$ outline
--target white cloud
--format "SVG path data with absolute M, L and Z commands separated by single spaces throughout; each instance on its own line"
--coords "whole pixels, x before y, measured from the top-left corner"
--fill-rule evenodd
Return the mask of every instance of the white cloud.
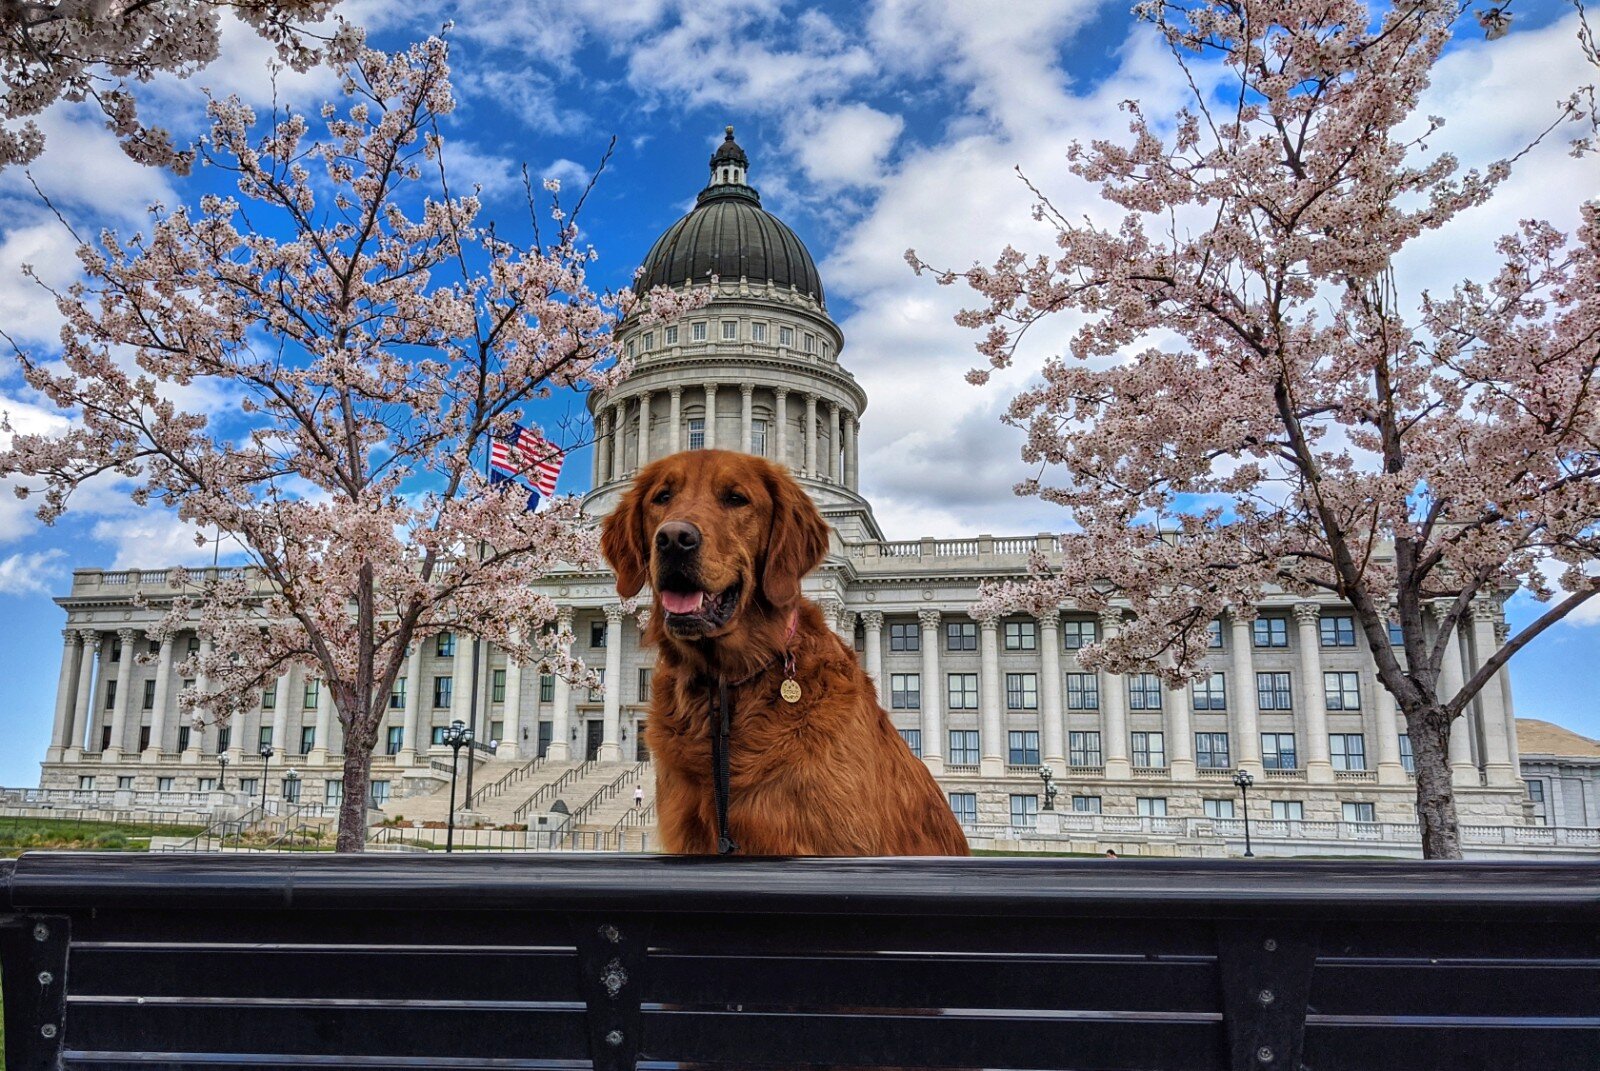
M 16 206 L 11 224 L 0 238 L 0 329 L 25 348 L 29 343 L 53 345 L 58 338 L 62 321 L 51 294 L 40 285 L 40 281 L 54 289 L 62 289 L 78 278 L 77 243 L 65 227 L 43 208 Z M 32 265 L 39 281 L 23 276 L 23 265 Z M 9 351 L 2 355 L 5 363 L 10 366 L 12 355 Z
M 0 172 L 0 208 L 7 219 L 20 209 L 16 205 L 38 206 L 38 198 L 29 182 L 29 173 L 43 192 L 71 218 L 84 209 L 95 218 L 121 223 L 138 223 L 147 218 L 146 207 L 155 202 L 174 204 L 176 195 L 165 171 L 134 162 L 123 153 L 96 106 L 59 102 L 40 116 L 38 123 L 46 138 L 46 151 L 25 170 L 16 166 Z
M 902 116 L 887 114 L 865 104 L 853 104 L 816 109 L 801 115 L 786 129 L 786 142 L 808 179 L 821 186 L 848 185 L 875 185 L 883 180 L 883 166 L 905 126 Z
M 53 548 L 35 552 L 17 552 L 0 559 L 0 595 L 49 594 L 59 586 L 66 570 L 57 562 L 65 555 L 62 550 Z

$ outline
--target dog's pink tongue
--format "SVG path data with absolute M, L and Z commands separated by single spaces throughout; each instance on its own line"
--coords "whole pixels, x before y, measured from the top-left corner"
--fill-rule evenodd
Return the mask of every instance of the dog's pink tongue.
M 679 592 L 663 591 L 660 596 L 664 609 L 672 613 L 692 613 L 698 611 L 702 604 L 704 597 L 704 592 L 683 593 Z

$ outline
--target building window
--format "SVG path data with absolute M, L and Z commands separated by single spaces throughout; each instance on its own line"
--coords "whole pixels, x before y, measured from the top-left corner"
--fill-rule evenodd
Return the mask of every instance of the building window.
M 768 424 L 766 420 L 758 418 L 752 420 L 752 438 L 751 447 L 752 453 L 758 456 L 767 456 L 767 432 Z
M 1224 647 L 1222 622 L 1218 619 L 1213 619 L 1207 623 L 1207 648 L 1215 650 L 1220 650 Z
M 160 793 L 171 793 L 174 789 L 174 778 L 170 776 L 157 777 L 157 791 Z
M 1256 673 L 1258 697 L 1258 708 L 1262 711 L 1287 711 L 1292 709 L 1292 692 L 1289 672 Z
M 213 777 L 202 777 L 197 779 L 197 792 L 204 794 L 209 794 L 217 789 L 217 778 Z
M 1221 672 L 1216 672 L 1205 678 L 1197 679 L 1191 683 L 1192 708 L 1196 711 L 1226 711 L 1225 684 L 1225 675 Z
M 978 674 L 954 673 L 947 675 L 947 688 L 948 710 L 975 710 L 978 706 Z
M 115 698 L 118 681 L 115 679 L 106 681 L 105 700 L 104 705 L 106 709 L 113 709 Z
M 1195 733 L 1197 767 L 1205 769 L 1228 769 L 1231 765 L 1228 734 L 1225 732 Z
M 151 741 L 151 726 L 141 726 L 139 733 L 139 739 L 138 750 L 142 753 L 149 749 Z
M 281 796 L 284 801 L 290 803 L 298 803 L 301 797 L 302 779 L 298 778 L 285 778 L 281 780 Z
M 1411 774 L 1415 774 L 1415 763 L 1412 743 L 1408 735 L 1403 732 L 1398 735 L 1400 762 L 1404 770 Z M 1530 782 L 1530 787 L 1534 783 Z
M 200 648 L 200 642 L 198 636 L 192 635 L 187 638 L 186 645 L 186 654 L 191 656 L 197 654 Z
M 1164 732 L 1133 732 L 1131 736 L 1132 740 L 1132 763 L 1134 767 L 1149 768 L 1162 768 L 1166 766 L 1166 760 L 1164 748 Z
M 431 742 L 433 746 L 444 746 L 444 737 L 447 727 L 443 726 L 433 726 L 431 733 Z
M 388 704 L 390 709 L 403 710 L 406 704 L 406 695 L 407 679 L 403 677 L 397 677 L 391 690 Z
M 705 444 L 705 420 L 701 418 L 691 418 L 688 420 L 689 438 L 688 448 L 693 450 L 698 449 L 703 449 Z
M 1253 645 L 1260 648 L 1287 648 L 1287 617 L 1257 617 L 1253 623 Z
M 959 824 L 965 826 L 975 826 L 977 821 L 976 794 L 968 792 L 950 792 L 948 796 L 952 812 Z
M 343 790 L 344 786 L 342 778 L 330 778 L 325 783 L 325 804 L 330 807 L 338 807 L 342 802 L 344 794 Z
M 111 640 L 110 663 L 118 663 L 121 661 L 122 649 L 122 642 L 119 636 L 113 635 Z
M 391 726 L 386 730 L 385 754 L 392 756 L 398 754 L 404 743 L 404 726 Z
M 676 326 L 667 326 L 664 331 L 664 340 L 666 345 L 677 345 L 679 342 L 679 328 Z
M 1261 733 L 1262 760 L 1264 769 L 1294 770 L 1298 768 L 1294 733 Z
M 1066 620 L 1062 624 L 1064 648 L 1068 650 L 1077 650 L 1096 642 L 1098 638 L 1098 624 L 1092 620 Z
M 554 685 L 555 679 L 553 674 L 541 674 L 539 680 L 539 702 L 553 702 L 554 694 Z
M 1167 817 L 1167 800 L 1163 797 L 1138 797 L 1136 801 L 1136 814 L 1141 817 Z
M 269 725 L 261 725 L 258 731 L 258 752 L 262 746 L 271 746 L 274 742 L 273 727 Z
M 494 669 L 491 673 L 491 690 L 490 703 L 504 703 L 506 699 L 506 669 Z
M 1542 780 L 1530 779 L 1526 782 L 1528 796 L 1533 806 L 1536 821 L 1540 824 L 1549 824 L 1545 808 L 1546 797 L 1544 784 Z
M 1331 764 L 1335 770 L 1364 771 L 1366 767 L 1364 749 L 1364 738 L 1362 734 L 1329 734 Z
M 276 705 L 277 689 L 277 681 L 275 680 L 261 691 L 261 710 L 274 710 Z
M 1098 767 L 1103 765 L 1101 745 L 1101 734 L 1097 731 L 1073 731 L 1069 734 L 1069 765 L 1076 767 Z
M 1130 711 L 1158 711 L 1162 709 L 1162 689 L 1160 677 L 1155 674 L 1144 673 L 1131 675 L 1128 679 Z
M 217 749 L 219 753 L 229 750 L 231 743 L 232 726 L 224 726 L 219 729 L 218 736 L 218 745 Z
M 386 804 L 390 797 L 390 782 L 386 780 L 374 780 L 369 783 L 369 801 L 372 807 L 380 808 Z
M 947 622 L 946 627 L 946 633 L 947 651 L 977 651 L 977 626 L 975 622 Z
M 691 325 L 691 340 L 695 342 L 703 342 L 707 340 L 708 336 L 708 325 L 704 322 L 696 322 Z
M 1288 800 L 1290 801 L 1274 800 L 1271 804 L 1271 816 L 1274 821 L 1304 821 L 1304 806 L 1302 801 Z
M 634 340 L 630 339 L 626 344 L 625 350 L 627 358 L 634 358 L 636 351 L 636 345 Z
M 1032 621 L 1009 621 L 1003 623 L 1004 646 L 1007 651 L 1032 651 L 1037 649 L 1037 623 Z
M 304 755 L 308 754 L 314 749 L 316 741 L 316 730 L 315 726 L 303 726 L 301 729 L 299 754 Z
M 644 704 L 651 702 L 653 695 L 653 667 L 641 667 L 638 672 L 638 681 L 637 702 Z
M 804 333 L 804 352 L 814 354 L 816 351 L 816 336 L 810 333 Z
M 454 655 L 456 642 L 454 633 L 445 632 L 437 634 L 435 638 L 435 655 L 441 657 L 450 657 Z
M 94 791 L 95 781 L 94 775 L 79 775 L 78 782 L 78 787 L 79 791 L 88 792 Z
M 1403 627 L 1398 621 L 1390 621 L 1387 625 L 1389 643 L 1393 646 L 1399 647 L 1404 645 Z
M 1356 672 L 1325 672 L 1324 677 L 1325 698 L 1326 708 L 1330 711 L 1354 711 L 1360 709 L 1359 676 Z
M 980 760 L 979 743 L 979 734 L 977 730 L 950 730 L 948 734 L 949 742 L 949 762 L 953 765 L 978 765 Z
M 152 639 L 148 641 L 147 653 L 152 656 L 158 655 L 161 647 L 161 641 Z
M 184 751 L 188 750 L 192 733 L 191 725 L 181 725 L 178 730 L 177 739 L 177 749 L 180 753 Z
M 1023 766 L 1036 767 L 1040 764 L 1039 747 L 1039 732 L 1030 730 L 1020 731 L 1014 730 L 1008 732 L 1008 763 L 1013 766 Z
M 654 332 L 646 332 L 643 337 L 643 342 L 642 347 L 644 351 L 648 351 L 654 348 Z
M 490 722 L 490 741 L 491 745 L 495 745 L 504 738 L 505 730 L 505 724 L 503 720 L 495 720 Z
M 594 648 L 606 648 L 607 622 L 603 621 L 591 622 L 589 647 Z
M 1010 820 L 1012 828 L 1027 829 L 1037 828 L 1037 819 L 1038 797 L 1032 794 L 1011 794 L 1009 798 L 1010 806 Z
M 890 652 L 912 652 L 920 650 L 920 634 L 918 625 L 914 623 L 891 623 L 889 627 Z
M 595 683 L 588 691 L 588 700 L 591 702 L 599 702 L 603 700 L 605 683 L 605 669 L 601 668 L 594 671 L 596 679 Z
M 452 702 L 453 680 L 452 676 L 435 676 L 433 680 L 433 709 L 442 709 L 449 708 Z
M 898 729 L 898 733 L 905 742 L 908 748 L 914 756 L 920 758 L 922 754 L 921 745 L 921 729 Z
M 1209 798 L 1201 800 L 1204 817 L 1215 819 L 1231 819 L 1235 817 L 1234 800 L 1227 798 L 1214 799 Z
M 1067 706 L 1069 710 L 1099 710 L 1098 673 L 1067 673 L 1066 678 L 1066 686 Z
M 826 360 L 831 357 L 831 344 L 824 340 L 821 345 L 821 352 L 824 359 Z
M 904 710 L 921 709 L 920 691 L 920 673 L 893 673 L 891 677 L 891 709 Z
M 1006 701 L 1008 710 L 1038 710 L 1038 696 L 1037 673 L 1006 673 Z
M 240 793 L 247 798 L 255 798 L 258 794 L 260 790 L 260 782 L 258 778 L 241 778 L 240 783 Z
M 1376 823 L 1375 804 L 1371 802 L 1343 802 L 1342 807 L 1342 818 L 1345 823 Z
M 155 681 L 152 679 L 144 682 L 141 708 L 144 710 L 152 710 L 154 705 L 155 691 Z
M 306 682 L 303 688 L 302 705 L 304 709 L 314 709 L 319 705 L 321 680 L 313 679 Z
M 738 334 L 738 325 L 737 321 L 725 320 L 721 322 L 721 336 L 723 340 L 730 341 L 737 340 Z
M 779 345 L 785 347 L 793 347 L 794 343 L 794 332 L 793 327 L 781 326 L 779 332 Z
M 1355 647 L 1355 630 L 1353 617 L 1346 615 L 1326 615 L 1321 617 L 1319 622 L 1320 642 L 1321 647 Z
M 1073 813 L 1102 814 L 1102 800 L 1101 796 L 1075 795 L 1070 798 Z
M 763 322 L 752 322 L 751 327 L 751 336 L 753 342 L 762 343 L 767 343 L 767 324 Z

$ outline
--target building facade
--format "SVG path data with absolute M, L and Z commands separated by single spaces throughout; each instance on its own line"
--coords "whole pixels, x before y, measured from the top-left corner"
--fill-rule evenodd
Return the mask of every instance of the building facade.
M 1600 827 L 1600 742 L 1549 722 L 1531 719 L 1518 719 L 1516 723 L 1521 759 L 1521 772 L 1527 786 L 1534 822 L 1541 825 L 1569 828 Z
M 1405 731 L 1347 606 L 1283 594 L 1214 621 L 1209 674 L 1186 688 L 1168 688 L 1155 673 L 1114 675 L 1081 667 L 1080 648 L 1123 627 L 1121 611 L 1092 615 L 1068 606 L 1041 616 L 972 617 L 981 583 L 1022 576 L 1035 552 L 1059 561 L 1063 545 L 1052 534 L 887 541 L 860 489 L 858 444 L 868 397 L 841 360 L 846 340 L 830 316 L 815 263 L 794 232 L 763 208 L 730 127 L 694 209 L 663 234 L 646 258 L 637 286 L 710 287 L 710 304 L 670 324 L 623 323 L 617 337 L 636 369 L 614 392 L 588 399 L 598 436 L 585 511 L 603 517 L 640 467 L 671 452 L 715 447 L 759 454 L 787 464 L 832 525 L 830 553 L 804 589 L 861 657 L 899 731 L 942 783 L 959 818 L 970 825 L 1033 825 L 1039 809 L 1042 765 L 1051 768 L 1064 810 L 1159 817 L 1234 817 L 1233 770 L 1253 772 L 1262 811 L 1280 819 L 1407 822 L 1415 819 Z M 270 741 L 280 757 L 265 772 L 269 791 L 334 802 L 340 793 L 342 743 L 327 691 L 297 670 L 287 673 L 229 728 L 191 729 L 179 716 L 173 666 L 202 641 L 193 635 L 153 646 L 144 629 L 159 616 L 166 572 L 79 570 L 60 604 L 67 613 L 53 740 L 41 772 L 43 788 L 205 794 L 221 776 L 240 791 L 262 791 L 258 745 Z M 500 756 L 639 760 L 654 654 L 640 644 L 641 613 L 619 604 L 610 574 L 571 571 L 544 580 L 573 627 L 579 655 L 604 672 L 604 691 L 579 690 L 490 653 L 479 681 L 479 738 L 500 741 Z M 445 634 L 418 646 L 394 695 L 372 767 L 375 798 L 392 798 L 438 785 L 430 760 L 449 756 L 438 735 L 452 719 L 468 717 L 471 638 Z M 1518 824 L 1531 817 L 1521 779 L 1509 680 L 1504 674 L 1472 702 L 1449 753 L 1464 820 Z M 1444 688 L 1462 681 L 1508 634 L 1499 603 L 1480 603 L 1444 663 Z

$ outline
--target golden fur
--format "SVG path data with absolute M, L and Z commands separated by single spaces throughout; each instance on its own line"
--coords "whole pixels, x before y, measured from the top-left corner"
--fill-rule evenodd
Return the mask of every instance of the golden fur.
M 655 594 L 645 639 L 659 648 L 646 739 L 657 770 L 656 810 L 664 851 L 708 855 L 717 849 L 711 741 L 716 680 L 746 681 L 734 690 L 730 756 L 730 831 L 742 855 L 968 855 L 967 843 L 937 783 L 895 731 L 857 657 L 824 622 L 819 609 L 800 595 L 800 580 L 821 562 L 827 550 L 827 526 L 807 495 L 783 469 L 758 457 L 726 451 L 696 450 L 673 455 L 646 466 L 603 525 L 602 550 L 617 574 L 619 594 L 630 598 L 649 582 Z M 655 534 L 667 522 L 688 522 L 700 531 L 694 566 L 700 587 L 713 594 L 738 591 L 728 620 L 703 632 L 669 621 L 661 600 L 663 565 Z M 793 706 L 779 697 L 785 651 L 792 654 L 803 697 Z

